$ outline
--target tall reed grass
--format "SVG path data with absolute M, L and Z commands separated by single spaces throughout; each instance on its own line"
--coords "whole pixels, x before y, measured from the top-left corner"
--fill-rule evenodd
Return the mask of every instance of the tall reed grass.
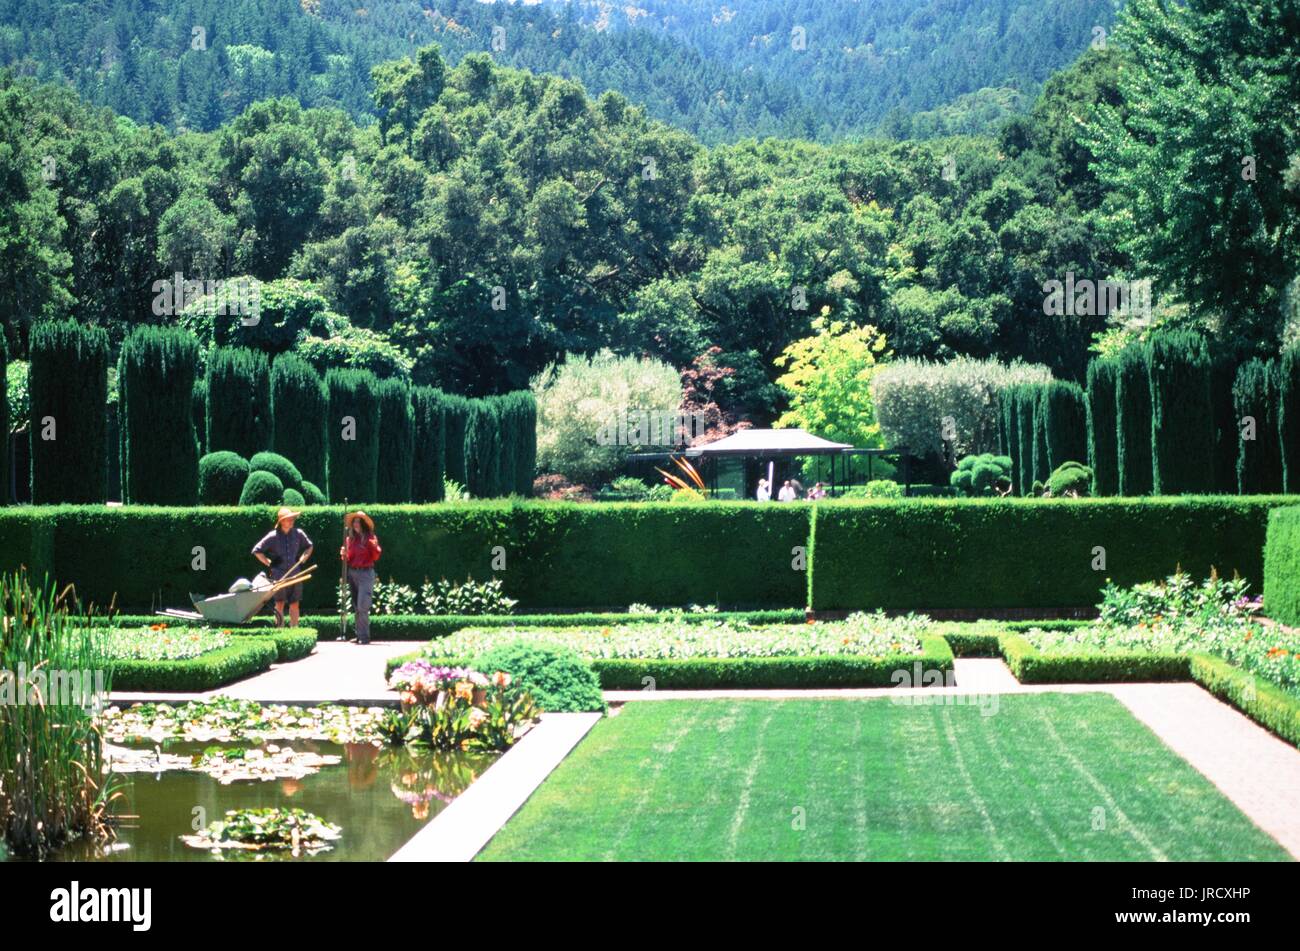
M 95 721 L 94 697 L 85 695 L 85 687 L 108 689 L 108 672 L 99 635 L 92 629 L 67 589 L 59 594 L 49 582 L 33 582 L 22 572 L 0 575 L 0 842 L 14 855 L 43 859 L 67 840 L 87 836 L 102 838 L 110 835 L 106 819 L 112 791 L 105 775 L 102 738 Z

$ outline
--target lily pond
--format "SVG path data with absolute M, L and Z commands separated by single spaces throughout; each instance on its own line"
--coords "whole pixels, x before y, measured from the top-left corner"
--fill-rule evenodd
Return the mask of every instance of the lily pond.
M 106 749 L 117 797 L 112 806 L 114 837 L 108 842 L 75 841 L 51 857 L 62 861 L 381 861 L 387 859 L 497 760 L 498 753 L 435 750 L 423 745 L 388 745 L 375 734 L 383 711 L 340 707 L 286 708 L 222 701 L 212 705 L 164 706 L 111 710 L 104 720 Z M 214 823 L 227 822 L 231 810 L 258 832 L 303 843 L 303 848 L 213 848 L 208 838 Z M 324 841 L 311 830 L 325 830 Z

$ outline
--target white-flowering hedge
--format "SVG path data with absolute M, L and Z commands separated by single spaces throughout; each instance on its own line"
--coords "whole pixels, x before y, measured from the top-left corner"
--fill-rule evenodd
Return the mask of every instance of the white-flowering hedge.
M 901 359 L 881 368 L 872 379 L 872 393 L 878 419 L 887 447 L 904 447 L 917 456 L 942 452 L 946 438 L 954 441 L 955 456 L 998 451 L 999 396 L 1006 387 L 1027 383 L 1046 383 L 1052 379 L 1050 370 L 1044 366 L 1017 362 L 1009 365 L 994 361 L 960 357 L 943 364 L 917 359 Z

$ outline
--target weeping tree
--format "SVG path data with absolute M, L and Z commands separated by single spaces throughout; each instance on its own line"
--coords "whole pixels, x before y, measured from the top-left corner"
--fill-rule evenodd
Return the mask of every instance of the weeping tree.
M 1123 496 L 1134 496 L 1150 494 L 1152 490 L 1152 464 L 1151 401 L 1148 371 L 1148 348 L 1144 345 L 1133 345 L 1120 352 L 1117 363 L 1116 382 L 1116 410 L 1118 422 L 1118 450 L 1119 494 Z
M 1066 462 L 1083 463 L 1087 457 L 1087 412 L 1085 394 L 1081 387 L 1073 383 L 1055 380 L 1043 386 L 1044 427 L 1047 441 L 1049 475 Z
M 1093 473 L 1092 496 L 1112 496 L 1118 493 L 1118 445 L 1116 407 L 1116 391 L 1117 363 L 1111 359 L 1092 359 L 1087 369 L 1086 418 L 1088 438 L 1088 464 Z
M 1233 389 L 1234 409 L 1238 424 L 1238 446 L 1237 469 L 1238 492 L 1242 494 L 1278 493 L 1282 487 L 1282 456 L 1279 444 L 1278 410 L 1279 374 L 1275 360 L 1250 359 L 1238 369 Z
M 108 446 L 105 414 L 110 343 L 104 329 L 65 320 L 38 323 L 31 329 L 29 379 L 31 486 L 33 504 L 104 502 L 106 495 Z
M 198 447 L 192 413 L 193 390 L 199 361 L 199 345 L 193 336 L 182 329 L 147 326 L 135 329 L 124 339 L 119 358 L 119 424 L 123 501 L 135 504 L 194 505 L 197 499 Z
M 382 503 L 404 504 L 411 501 L 414 436 L 414 423 L 409 386 L 403 380 L 387 379 L 379 382 L 376 391 L 379 407 L 379 439 L 377 500 Z
M 1282 474 L 1282 490 L 1287 493 L 1300 493 L 1300 348 L 1294 345 L 1287 348 L 1282 355 L 1277 376 L 1278 388 L 1277 411 Z
M 272 415 L 271 446 L 274 452 L 291 460 L 305 479 L 319 487 L 325 486 L 328 451 L 327 422 L 329 399 L 326 387 L 319 374 L 309 362 L 294 354 L 282 354 L 275 359 L 271 367 L 270 384 Z
M 1153 490 L 1156 495 L 1212 492 L 1214 488 L 1214 460 L 1215 440 L 1211 394 L 1211 362 L 1203 337 L 1191 331 L 1175 331 L 1157 334 L 1150 347 L 1149 374 L 1151 391 Z
M 446 394 L 444 398 L 445 440 L 445 478 L 463 486 L 467 485 L 466 460 L 464 447 L 471 401 L 458 395 Z
M 412 470 L 411 501 L 419 503 L 442 501 L 445 496 L 444 478 L 445 456 L 445 426 L 444 415 L 445 395 L 437 388 L 422 386 L 413 388 L 411 396 L 414 434 Z
M 271 447 L 272 409 L 269 360 L 264 352 L 243 347 L 222 347 L 213 351 L 209 358 L 207 372 L 207 451 L 231 451 L 247 459 Z
M 325 383 L 328 393 L 327 428 L 329 443 L 327 473 L 327 497 L 335 502 L 364 503 L 378 501 L 377 460 L 379 448 L 379 422 L 378 381 L 370 371 L 348 369 L 332 369 L 326 374 Z

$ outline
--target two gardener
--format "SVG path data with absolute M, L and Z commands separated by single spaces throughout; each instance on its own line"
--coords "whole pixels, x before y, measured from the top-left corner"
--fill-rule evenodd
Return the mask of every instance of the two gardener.
M 361 510 L 345 515 L 347 530 L 344 544 L 340 549 L 340 558 L 346 563 L 346 574 L 356 614 L 357 643 L 369 643 L 369 614 L 375 580 L 374 566 L 381 554 L 372 519 Z M 287 506 L 278 509 L 275 528 L 260 540 L 252 550 L 253 556 L 266 567 L 271 580 L 278 580 L 310 558 L 314 543 L 295 523 L 300 514 Z M 277 627 L 283 626 L 284 606 L 289 604 L 290 626 L 298 626 L 302 588 L 300 583 L 287 586 L 274 594 L 274 605 Z

